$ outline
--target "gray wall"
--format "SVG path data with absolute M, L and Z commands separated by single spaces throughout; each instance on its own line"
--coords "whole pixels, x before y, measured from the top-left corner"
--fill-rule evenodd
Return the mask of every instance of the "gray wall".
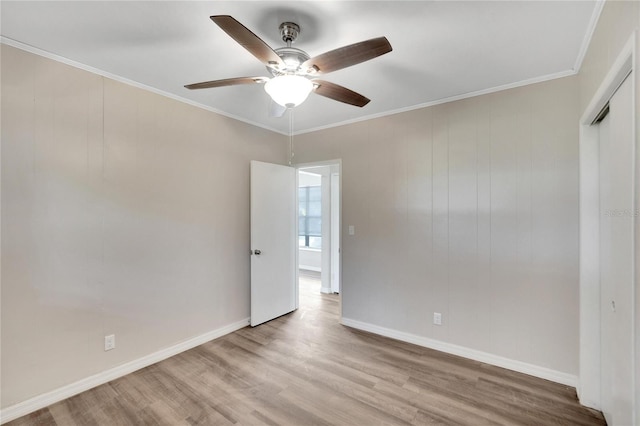
M 342 232 L 343 274 L 343 318 L 445 342 L 573 375 L 578 373 L 578 78 L 570 77 L 298 136 L 294 138 L 296 160 L 301 163 L 342 158 L 343 231 L 355 225 L 355 236 Z M 443 314 L 443 326 L 431 325 L 434 310 Z
M 248 159 L 284 163 L 287 145 L 280 136 L 2 45 L 2 408 L 249 316 L 249 278 Z M 356 226 L 356 236 L 343 235 L 343 316 L 573 374 L 577 374 L 578 304 L 578 185 L 577 120 L 632 30 L 640 28 L 640 3 L 607 1 L 580 75 L 295 137 L 296 158 L 299 163 L 343 158 L 343 224 Z M 103 336 L 115 332 L 118 349 L 104 353 Z M 433 311 L 443 312 L 443 326 L 431 325 Z M 640 94 L 640 73 L 636 73 L 636 91 Z
M 8 406 L 243 319 L 249 317 L 249 159 L 285 163 L 287 150 L 285 137 L 77 69 L 2 45 L 2 357 L 1 406 Z M 117 349 L 104 353 L 103 336 L 115 333 Z

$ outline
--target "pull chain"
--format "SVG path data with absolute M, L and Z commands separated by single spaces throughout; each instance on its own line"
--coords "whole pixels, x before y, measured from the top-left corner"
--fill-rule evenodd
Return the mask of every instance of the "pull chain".
M 293 108 L 288 108 L 289 112 L 289 162 L 289 166 L 291 166 L 294 155 L 295 155 L 293 151 Z

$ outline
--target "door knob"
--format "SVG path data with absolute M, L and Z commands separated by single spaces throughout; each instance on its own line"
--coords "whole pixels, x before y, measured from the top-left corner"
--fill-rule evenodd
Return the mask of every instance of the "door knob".
M 261 251 L 256 249 L 255 251 L 254 249 L 254 254 L 256 255 L 260 255 L 261 253 Z

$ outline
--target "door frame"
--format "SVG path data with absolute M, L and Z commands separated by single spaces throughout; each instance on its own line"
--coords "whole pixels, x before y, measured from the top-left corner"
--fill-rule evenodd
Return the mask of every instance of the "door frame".
M 322 161 L 305 163 L 294 164 L 291 166 L 296 168 L 296 206 L 298 203 L 298 179 L 299 175 L 298 170 L 303 169 L 327 166 L 338 166 L 339 181 L 338 185 L 339 195 L 339 211 L 338 218 L 340 230 L 337 243 L 340 249 L 338 271 L 340 286 L 340 291 L 338 295 L 339 305 L 338 316 L 339 314 L 338 322 L 342 322 L 342 297 L 344 290 L 344 283 L 342 277 L 343 264 L 342 253 L 342 209 L 343 205 L 342 192 L 342 159 L 334 159 Z M 299 276 L 298 272 L 299 262 L 299 250 L 296 250 L 295 269 L 296 267 L 296 309 L 299 309 Z M 296 209 L 296 235 L 298 235 L 298 209 Z M 337 242 L 331 241 L 332 245 Z M 331 252 L 327 255 L 331 256 Z
M 627 77 L 635 70 L 636 32 L 634 31 L 615 61 L 582 115 L 579 122 L 580 190 L 580 280 L 579 382 L 577 392 L 581 404 L 596 409 L 601 410 L 600 350 L 601 344 L 600 321 L 601 316 L 600 303 L 600 255 L 599 220 L 600 210 L 599 181 L 599 128 L 592 123 Z M 636 76 L 632 75 L 632 116 L 636 118 Z M 637 182 L 638 176 L 638 161 L 635 161 L 634 198 L 635 207 L 638 208 Z M 635 299 L 637 300 L 638 272 L 639 265 L 635 264 L 634 269 L 635 284 L 634 282 Z M 632 139 L 637 145 L 636 123 L 632 131 Z M 638 218 L 636 218 L 634 233 L 638 233 Z M 636 324 L 639 313 L 637 309 L 633 314 Z M 637 346 L 637 328 L 634 332 Z M 633 250 L 637 254 L 637 241 Z M 635 387 L 640 386 L 636 379 Z

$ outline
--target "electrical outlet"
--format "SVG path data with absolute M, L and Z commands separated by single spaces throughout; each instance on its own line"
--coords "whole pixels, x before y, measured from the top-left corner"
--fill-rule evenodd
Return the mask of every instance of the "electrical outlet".
M 115 335 L 112 334 L 112 335 L 105 336 L 104 341 L 104 350 L 107 351 L 111 350 L 115 348 Z
M 442 325 L 442 317 L 441 313 L 435 312 L 434 311 L 433 318 L 433 324 L 438 325 Z

